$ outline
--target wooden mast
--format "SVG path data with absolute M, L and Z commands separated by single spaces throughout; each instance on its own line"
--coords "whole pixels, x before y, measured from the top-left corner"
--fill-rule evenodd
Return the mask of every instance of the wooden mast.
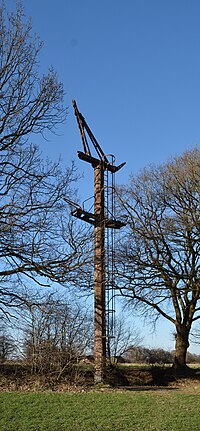
M 126 224 L 114 218 L 105 218 L 105 189 L 104 180 L 105 170 L 113 174 L 124 166 L 125 162 L 118 166 L 116 166 L 110 163 L 88 126 L 82 114 L 79 112 L 75 101 L 73 100 L 73 105 L 79 128 L 83 146 L 84 152 L 78 151 L 78 157 L 83 160 L 91 164 L 94 170 L 94 214 L 86 211 L 79 207 L 71 212 L 75 217 L 94 225 L 94 347 L 95 373 L 94 377 L 95 383 L 99 383 L 103 382 L 106 363 L 106 306 L 105 293 L 106 285 L 105 262 L 105 228 L 119 229 Z M 85 129 L 97 154 L 98 158 L 92 156 L 85 132 Z
M 106 362 L 106 327 L 105 304 L 105 237 L 104 214 L 104 171 L 102 161 L 94 169 L 94 212 L 96 221 L 94 229 L 94 346 L 95 368 L 95 383 L 99 383 L 103 381 Z

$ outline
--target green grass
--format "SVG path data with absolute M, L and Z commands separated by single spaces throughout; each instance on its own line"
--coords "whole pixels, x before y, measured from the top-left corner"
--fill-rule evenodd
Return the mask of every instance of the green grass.
M 199 411 L 200 399 L 200 385 L 196 389 L 182 390 L 134 391 L 124 391 L 76 393 L 0 393 L 0 431 L 6 431 L 94 431 L 171 431 L 200 431 Z

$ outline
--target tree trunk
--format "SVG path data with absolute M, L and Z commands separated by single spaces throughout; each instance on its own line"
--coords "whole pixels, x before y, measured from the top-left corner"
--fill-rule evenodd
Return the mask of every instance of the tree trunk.
M 185 370 L 187 369 L 186 358 L 187 350 L 189 346 L 189 330 L 186 329 L 181 327 L 177 328 L 176 338 L 175 349 L 175 354 L 173 367 L 178 371 Z

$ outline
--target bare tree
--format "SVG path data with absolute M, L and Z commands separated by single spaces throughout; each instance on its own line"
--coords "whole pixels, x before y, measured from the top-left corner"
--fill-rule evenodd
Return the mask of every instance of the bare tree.
M 17 345 L 15 340 L 9 333 L 4 326 L 3 328 L 2 326 L 0 333 L 0 362 L 4 362 L 15 357 L 18 351 Z
M 199 345 L 200 343 L 200 325 L 197 325 L 196 327 L 192 329 L 191 336 L 192 342 L 195 344 Z
M 50 292 L 46 296 L 42 301 L 42 305 L 38 306 L 32 305 L 29 308 L 28 315 L 26 311 L 25 340 L 25 356 L 31 365 L 33 372 L 38 372 L 42 374 L 51 372 L 56 373 L 58 379 L 64 371 L 70 368 L 73 364 L 78 362 L 82 355 L 92 351 L 92 335 L 93 327 L 91 315 L 88 309 L 81 303 L 76 301 L 72 302 L 68 302 L 55 292 Z
M 0 249 L 1 262 L 0 275 L 0 290 L 1 294 L 0 301 L 3 311 L 10 304 L 12 308 L 26 299 L 27 286 L 28 282 L 48 285 L 50 281 L 55 281 L 63 284 L 78 283 L 78 278 L 76 274 L 87 261 L 88 248 L 86 244 L 86 233 L 70 219 L 69 211 L 62 197 L 71 196 L 72 192 L 71 186 L 75 180 L 73 167 L 62 173 L 58 165 L 49 163 L 45 167 L 39 156 L 39 151 L 33 148 L 23 152 L 23 163 L 27 167 L 23 169 L 22 163 L 13 166 L 11 158 L 3 164 L 0 177 L 0 219 L 2 230 Z
M 74 165 L 62 171 L 59 162 L 43 161 L 38 147 L 31 144 L 32 133 L 37 134 L 42 138 L 46 131 L 55 131 L 55 126 L 66 120 L 66 110 L 63 105 L 63 86 L 58 80 L 56 74 L 51 68 L 45 76 L 39 77 L 38 56 L 42 45 L 39 39 L 32 34 L 31 20 L 25 21 L 22 7 L 18 5 L 15 13 L 8 14 L 2 1 L 0 7 L 0 42 L 1 46 L 0 57 L 0 135 L 0 214 L 1 232 L 0 255 L 0 311 L 9 315 L 14 308 L 29 300 L 27 293 L 27 286 L 28 282 L 48 285 L 51 280 L 64 284 L 69 284 L 75 280 L 78 285 L 78 275 L 74 272 L 86 263 L 89 250 L 86 244 L 84 231 L 76 226 L 75 222 L 71 220 L 66 200 L 77 194 L 73 189 L 77 177 Z
M 32 29 L 31 20 L 25 20 L 22 6 L 18 3 L 16 12 L 8 14 L 3 2 L 0 3 L 0 44 L 1 48 L 0 61 L 0 90 L 1 94 L 0 103 L 0 151 L 8 149 L 10 152 L 17 144 L 23 145 L 30 137 L 30 133 L 42 134 L 47 130 L 54 130 L 56 125 L 63 122 L 66 117 L 66 110 L 63 105 L 63 85 L 58 81 L 57 76 L 54 70 L 50 68 L 47 74 L 41 77 L 39 75 L 39 63 L 38 59 L 40 51 L 42 47 L 42 43 L 38 37 L 32 34 Z
M 112 366 L 117 363 L 121 357 L 123 357 L 129 349 L 131 345 L 135 347 L 139 345 L 142 341 L 142 338 L 138 329 L 132 324 L 130 325 L 127 321 L 125 314 L 121 314 L 121 317 L 116 317 L 115 326 L 115 332 L 114 330 L 115 336 L 108 339 L 108 358 Z
M 178 368 L 186 368 L 186 354 L 189 344 L 189 335 L 193 322 L 200 318 L 199 308 L 200 287 L 200 151 L 196 148 L 160 166 L 147 168 L 137 177 L 131 177 L 129 185 L 124 187 L 121 192 L 121 202 L 128 215 L 128 223 L 127 230 L 122 242 L 118 265 L 119 276 L 118 283 L 122 293 L 127 299 L 145 312 L 152 310 L 154 317 L 162 316 L 170 321 L 175 326 L 176 338 L 174 366 Z

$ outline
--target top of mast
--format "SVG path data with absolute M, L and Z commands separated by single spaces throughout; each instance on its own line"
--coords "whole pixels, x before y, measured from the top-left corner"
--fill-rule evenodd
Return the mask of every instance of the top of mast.
M 93 134 L 86 122 L 84 117 L 83 116 L 79 111 L 75 100 L 73 100 L 72 103 L 74 108 L 74 112 L 76 117 L 80 133 L 82 141 L 83 147 L 84 152 L 78 151 L 78 156 L 79 158 L 88 162 L 94 167 L 98 165 L 100 164 L 98 163 L 103 163 L 104 167 L 104 169 L 109 171 L 113 173 L 117 171 L 123 167 L 126 163 L 127 162 L 124 162 L 118 166 L 111 164 L 106 156 L 103 151 Z M 88 141 L 88 137 L 90 139 L 91 143 L 97 154 L 98 158 L 92 156 L 92 155 Z

